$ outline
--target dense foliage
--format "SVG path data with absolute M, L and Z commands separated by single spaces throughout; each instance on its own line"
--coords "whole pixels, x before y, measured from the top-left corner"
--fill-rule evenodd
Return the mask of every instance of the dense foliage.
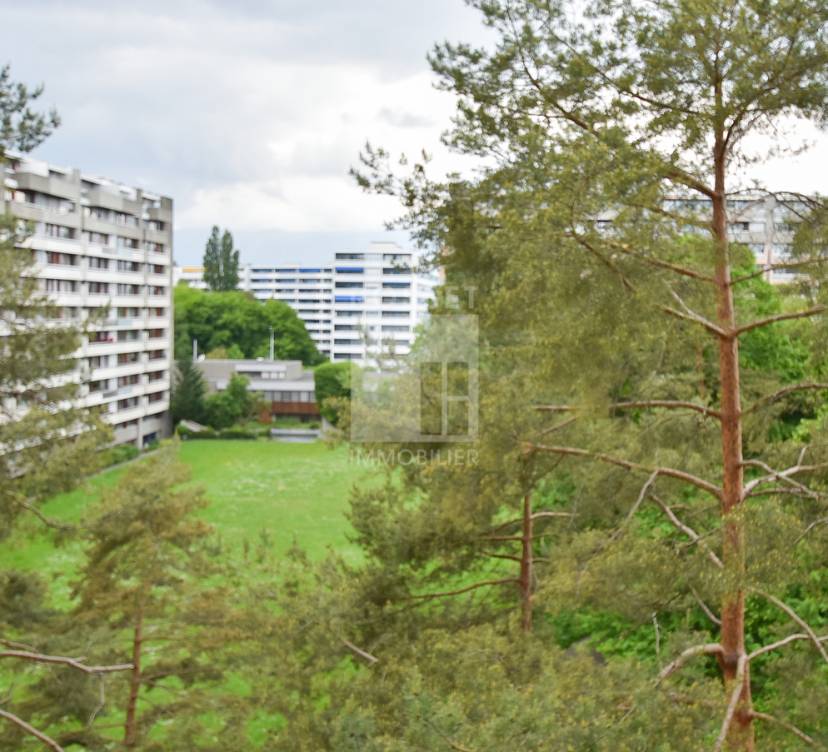
M 192 358 L 193 340 L 197 341 L 199 353 L 208 353 L 222 347 L 226 353 L 246 358 L 268 357 L 272 329 L 275 340 L 275 358 L 280 359 L 300 360 L 307 365 L 317 364 L 323 360 L 301 320 L 288 304 L 275 300 L 260 302 L 244 292 L 204 292 L 180 284 L 174 290 L 175 320 L 175 356 L 177 360 Z
M 350 395 L 350 382 L 353 365 L 347 362 L 341 363 L 322 363 L 314 370 L 315 390 L 315 398 L 320 410 L 321 415 L 332 424 L 337 425 L 339 418 L 339 405 L 342 400 L 347 400 Z
M 218 226 L 214 226 L 205 247 L 203 262 L 204 271 L 203 278 L 211 291 L 232 291 L 237 289 L 239 281 L 239 250 L 235 249 L 232 234 L 227 229 L 221 234 Z

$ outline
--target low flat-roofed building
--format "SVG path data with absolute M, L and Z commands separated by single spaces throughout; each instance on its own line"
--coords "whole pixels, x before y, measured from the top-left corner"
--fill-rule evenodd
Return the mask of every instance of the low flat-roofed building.
M 206 359 L 195 362 L 207 382 L 209 392 L 223 391 L 227 386 L 232 376 L 237 374 L 248 379 L 248 390 L 259 395 L 270 404 L 270 416 L 275 417 L 295 417 L 305 420 L 318 419 L 320 415 L 315 396 L 315 385 L 314 374 L 298 361 L 244 360 Z

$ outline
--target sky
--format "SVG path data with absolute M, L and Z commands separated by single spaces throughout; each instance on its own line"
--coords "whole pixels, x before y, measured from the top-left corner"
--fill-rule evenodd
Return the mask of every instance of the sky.
M 59 110 L 64 124 L 32 156 L 172 196 L 175 201 L 175 260 L 181 264 L 199 263 L 211 225 L 231 228 L 244 261 L 321 261 L 337 250 L 359 250 L 372 240 L 393 239 L 407 246 L 405 234 L 385 232 L 384 224 L 400 212 L 394 199 L 364 194 L 347 174 L 366 140 L 396 153 L 419 154 L 423 148 L 434 155 L 433 169 L 437 174 L 464 164 L 440 146 L 440 135 L 449 125 L 454 103 L 450 94 L 437 90 L 425 56 L 435 42 L 446 39 L 479 43 L 487 39 L 477 13 L 458 0 L 85 0 L 0 0 L 0 62 L 11 62 L 13 79 L 47 86 L 42 102 Z M 778 160 L 755 170 L 772 188 L 828 193 L 828 138 L 814 131 L 796 131 L 795 139 L 814 142 L 815 148 L 802 157 Z

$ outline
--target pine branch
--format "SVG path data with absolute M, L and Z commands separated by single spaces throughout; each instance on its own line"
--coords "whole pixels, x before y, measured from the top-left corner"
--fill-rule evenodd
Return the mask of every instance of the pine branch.
M 683 481 L 709 493 L 717 499 L 721 499 L 722 491 L 718 486 L 690 473 L 670 467 L 651 467 L 629 461 L 606 454 L 591 452 L 587 450 L 575 447 L 545 445 L 527 442 L 528 448 L 537 451 L 547 452 L 564 456 L 577 456 L 620 467 L 632 471 L 637 471 L 651 473 L 658 472 L 659 475 Z
M 434 598 L 449 597 L 461 594 L 483 587 L 510 584 L 519 584 L 519 580 L 515 578 L 505 578 L 507 579 L 490 580 L 482 581 L 456 590 L 439 592 L 438 593 L 422 594 L 409 596 L 409 599 L 429 599 Z
M 708 643 L 691 647 L 685 650 L 659 673 L 657 683 L 659 684 L 685 665 L 690 659 L 701 655 L 720 655 L 723 651 L 722 646 L 718 643 Z
M 366 651 L 360 648 L 353 643 L 346 639 L 342 638 L 343 645 L 360 657 L 362 658 L 372 665 L 379 662 L 379 659 Z
M 790 477 L 790 476 L 805 472 L 811 472 L 828 467 L 828 463 L 821 463 L 813 465 L 801 465 L 807 447 L 802 450 L 797 464 L 782 471 L 776 471 L 765 463 L 759 460 L 749 460 L 742 462 L 744 466 L 758 467 L 767 471 L 768 475 L 753 480 L 746 484 L 743 491 L 743 499 L 747 498 L 762 484 L 776 480 L 783 481 L 803 494 L 815 499 L 820 498 L 820 494 Z
M 802 311 L 782 314 L 751 322 L 733 330 L 731 335 L 737 337 L 744 333 L 782 321 L 799 319 L 814 316 L 823 313 L 827 310 L 826 306 L 820 305 Z
M 51 749 L 55 752 L 66 752 L 57 742 L 22 719 L 11 713 L 0 708 L 0 717 L 4 718 L 16 725 L 28 734 L 36 738 L 40 741 L 47 747 Z
M 764 275 L 766 273 L 778 270 L 787 270 L 809 266 L 816 263 L 823 263 L 828 262 L 828 257 L 819 257 L 797 262 L 781 262 L 763 265 L 762 268 L 755 272 L 732 279 L 729 284 L 732 286 Z
M 751 710 L 749 715 L 755 719 L 778 725 L 785 729 L 806 743 L 815 748 L 824 750 L 826 748 L 793 724 L 765 713 Z
M 755 411 L 764 405 L 773 403 L 794 392 L 806 390 L 821 390 L 828 391 L 828 383 L 809 382 L 788 386 L 762 398 L 745 410 L 743 414 L 747 414 Z
M 760 595 L 784 612 L 796 623 L 803 629 L 826 663 L 828 663 L 828 654 L 822 644 L 821 640 L 807 622 L 795 612 L 793 608 L 778 598 L 767 592 L 756 589 L 751 589 L 756 593 Z
M 654 471 L 649 477 L 641 489 L 637 498 L 624 520 L 610 537 L 609 542 L 611 543 L 621 536 L 624 530 L 633 518 L 640 507 L 658 476 L 658 471 Z
M 726 332 L 714 324 L 703 317 L 693 312 L 689 313 L 683 313 L 667 306 L 660 306 L 660 310 L 679 319 L 689 321 L 700 325 L 717 337 L 724 338 L 728 336 Z
M 40 663 L 65 665 L 88 674 L 98 674 L 129 670 L 133 668 L 133 664 L 124 664 L 93 666 L 88 666 L 82 663 L 82 659 L 78 659 L 61 656 L 50 655 L 23 650 L 9 650 L 5 651 L 0 651 L 0 659 L 11 658 Z
M 721 627 L 722 622 L 698 594 L 694 588 L 691 588 L 691 592 L 701 609 L 711 622 L 717 626 Z
M 780 640 L 757 649 L 748 656 L 748 660 L 751 661 L 760 656 L 778 649 L 792 642 L 804 640 L 812 640 L 809 635 L 802 633 L 795 633 Z M 821 643 L 828 641 L 828 636 L 821 636 L 816 639 Z
M 723 563 L 698 533 L 680 520 L 666 503 L 654 494 L 650 494 L 651 497 L 662 510 L 670 522 L 680 531 L 689 537 L 693 543 L 697 545 L 702 549 L 713 564 L 719 569 L 723 569 Z
M 707 417 L 713 417 L 720 419 L 721 415 L 719 411 L 690 401 L 670 400 L 634 400 L 614 403 L 610 403 L 608 407 L 612 410 L 645 409 L 687 409 L 701 414 Z M 578 408 L 573 405 L 537 405 L 534 409 L 540 412 L 575 412 Z
M 746 668 L 748 664 L 747 655 L 741 654 L 738 659 L 736 675 L 734 679 L 734 685 L 720 732 L 713 749 L 713 752 L 720 752 L 725 742 L 737 708 L 743 689 L 743 685 Z

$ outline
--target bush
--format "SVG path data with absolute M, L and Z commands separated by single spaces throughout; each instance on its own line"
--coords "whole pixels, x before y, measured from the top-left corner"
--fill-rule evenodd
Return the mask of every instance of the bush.
M 141 452 L 135 444 L 124 444 L 112 447 L 105 451 L 104 467 L 108 467 L 122 463 L 133 459 L 139 456 Z

